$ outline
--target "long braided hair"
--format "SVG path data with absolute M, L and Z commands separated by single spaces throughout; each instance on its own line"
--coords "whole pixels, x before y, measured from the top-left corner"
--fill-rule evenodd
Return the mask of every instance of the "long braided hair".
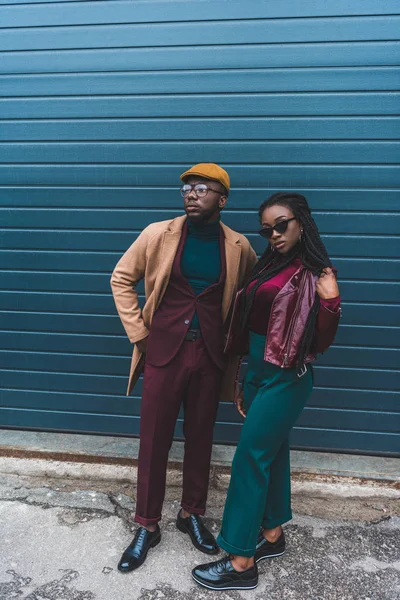
M 260 220 L 265 209 L 275 205 L 285 206 L 291 210 L 294 216 L 301 225 L 303 230 L 301 239 L 287 254 L 282 255 L 275 251 L 269 244 L 252 271 L 244 286 L 244 292 L 241 296 L 240 315 L 242 328 L 247 328 L 255 296 L 258 289 L 263 283 L 269 280 L 290 264 L 295 257 L 299 257 L 304 267 L 319 277 L 323 269 L 332 266 L 328 254 L 319 234 L 315 221 L 311 215 L 311 211 L 306 199 L 303 195 L 290 192 L 279 192 L 274 194 L 262 203 L 258 212 Z M 319 297 L 317 293 L 314 302 L 306 323 L 299 350 L 298 363 L 298 371 L 302 368 L 305 359 L 311 350 L 315 332 L 316 322 L 320 304 Z M 248 291 L 248 286 L 253 282 L 255 282 Z

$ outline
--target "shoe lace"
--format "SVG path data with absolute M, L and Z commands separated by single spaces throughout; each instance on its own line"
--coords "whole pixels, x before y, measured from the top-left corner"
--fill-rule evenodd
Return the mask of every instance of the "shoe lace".
M 193 515 L 192 513 L 191 518 L 192 524 L 194 532 L 198 535 L 202 534 L 203 530 L 204 530 L 204 526 L 199 516 L 197 515 Z
M 140 554 L 140 549 L 148 532 L 145 527 L 140 527 L 137 531 L 133 541 L 130 548 L 134 549 L 134 552 L 132 552 L 132 555 L 137 556 Z
M 226 571 L 227 566 L 230 561 L 230 556 L 226 556 L 221 559 L 220 560 L 215 562 L 214 567 L 214 571 L 218 574 L 220 574 Z
M 142 542 L 146 536 L 147 532 L 146 528 L 142 527 L 140 527 L 137 532 L 135 537 L 135 541 L 138 542 Z

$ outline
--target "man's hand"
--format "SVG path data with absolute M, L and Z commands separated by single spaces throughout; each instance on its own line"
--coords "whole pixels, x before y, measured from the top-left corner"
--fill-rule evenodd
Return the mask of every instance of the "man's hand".
M 244 394 L 243 390 L 236 396 L 235 400 L 235 404 L 238 411 L 245 419 L 246 417 L 246 411 L 244 407 Z
M 141 340 L 140 340 L 135 343 L 139 351 L 144 354 L 147 350 L 147 344 L 148 336 L 146 336 L 146 337 Z
M 326 300 L 336 298 L 339 294 L 339 289 L 337 283 L 336 278 L 331 268 L 325 268 L 322 272 L 319 278 L 316 283 L 316 290 L 320 298 Z

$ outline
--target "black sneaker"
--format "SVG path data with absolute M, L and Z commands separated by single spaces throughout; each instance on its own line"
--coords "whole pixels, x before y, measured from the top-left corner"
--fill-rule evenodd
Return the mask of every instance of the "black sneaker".
M 283 530 L 282 534 L 276 542 L 270 542 L 264 538 L 263 534 L 263 530 L 260 530 L 259 537 L 258 535 L 255 557 L 256 564 L 262 560 L 267 558 L 271 558 L 283 555 L 285 551 L 285 538 Z
M 197 583 L 209 589 L 216 590 L 237 590 L 254 589 L 258 584 L 258 571 L 256 562 L 250 569 L 242 572 L 236 571 L 233 567 L 229 555 L 217 561 L 195 567 L 192 571 L 192 577 Z

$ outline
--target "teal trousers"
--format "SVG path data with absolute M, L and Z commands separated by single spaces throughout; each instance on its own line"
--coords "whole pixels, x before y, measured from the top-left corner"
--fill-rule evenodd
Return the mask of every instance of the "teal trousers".
M 244 384 L 244 397 L 246 416 L 232 465 L 231 478 L 224 511 L 221 531 L 218 537 L 218 544 L 227 552 L 236 555 L 250 557 L 255 554 L 256 542 L 260 526 L 270 529 L 292 519 L 290 486 L 289 433 L 301 413 L 312 390 L 313 380 L 311 367 L 307 366 L 307 372 L 300 379 L 296 373 L 296 369 L 283 369 L 264 360 L 265 337 L 251 332 L 250 341 L 249 362 Z

